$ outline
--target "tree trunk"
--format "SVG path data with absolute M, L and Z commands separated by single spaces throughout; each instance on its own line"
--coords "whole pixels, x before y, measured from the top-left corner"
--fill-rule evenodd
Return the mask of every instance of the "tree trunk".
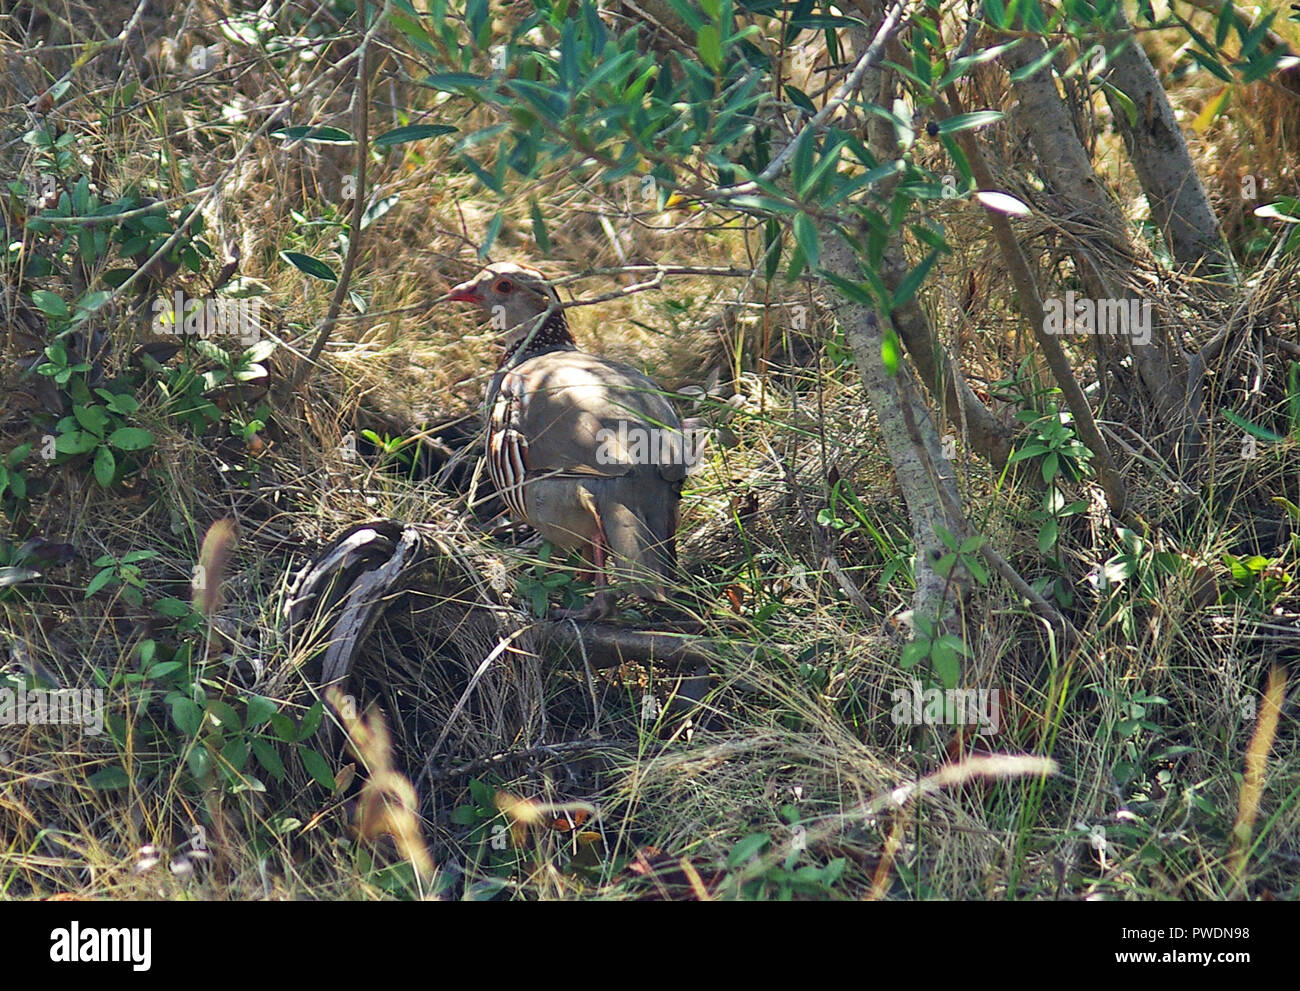
M 1152 218 L 1165 237 L 1175 259 L 1188 266 L 1205 265 L 1210 276 L 1235 281 L 1235 265 L 1164 90 L 1121 5 L 1115 5 L 1116 28 L 1129 33 L 1132 42 L 1117 54 L 1105 74 L 1106 81 L 1125 94 L 1136 107 L 1136 122 L 1130 122 L 1128 112 L 1111 92 L 1105 93 L 1151 210 Z

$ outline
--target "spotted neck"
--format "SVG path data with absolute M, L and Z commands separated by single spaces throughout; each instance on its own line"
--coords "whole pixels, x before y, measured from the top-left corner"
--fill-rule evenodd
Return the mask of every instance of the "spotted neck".
M 555 309 L 536 332 L 525 335 L 506 349 L 498 367 L 503 368 L 543 353 L 577 347 L 576 343 L 568 327 L 563 309 Z

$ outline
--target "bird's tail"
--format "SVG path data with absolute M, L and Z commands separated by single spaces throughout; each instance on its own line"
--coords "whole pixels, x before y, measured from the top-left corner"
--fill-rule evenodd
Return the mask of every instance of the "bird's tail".
M 645 492 L 610 492 L 611 498 L 598 500 L 600 515 L 609 544 L 614 579 L 621 583 L 627 583 L 644 598 L 662 601 L 667 600 L 667 587 L 673 584 L 676 576 L 676 558 L 675 537 L 678 520 L 679 493 L 673 489 L 660 493 L 661 498 L 645 499 Z M 618 479 L 618 488 L 637 484 L 634 478 Z

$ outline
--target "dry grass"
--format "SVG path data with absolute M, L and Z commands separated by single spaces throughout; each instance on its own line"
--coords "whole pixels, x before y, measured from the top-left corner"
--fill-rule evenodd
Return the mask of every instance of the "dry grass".
M 306 279 L 277 255 L 300 250 L 340 269 L 350 147 L 285 143 L 254 132 L 271 121 L 349 127 L 351 39 L 322 42 L 314 58 L 258 55 L 221 32 L 222 4 L 196 3 L 141 17 L 140 42 L 93 58 L 43 120 L 77 137 L 79 166 L 110 199 L 131 185 L 174 206 L 220 184 L 204 215 L 215 262 L 170 274 L 166 285 L 203 296 L 222 255 L 239 251 L 239 276 L 260 282 L 278 345 L 266 378 L 210 391 L 221 420 L 197 433 L 132 358 L 145 321 L 130 315 L 104 321 L 103 382 L 139 380 L 137 424 L 156 436 L 151 455 L 112 488 L 98 486 L 86 460 L 27 464 L 29 500 L 5 502 L 5 554 L 33 537 L 72 548 L 0 596 L 10 689 L 45 671 L 55 685 L 107 688 L 105 733 L 46 726 L 0 727 L 0 893 L 6 897 L 261 898 L 512 897 L 1297 898 L 1300 778 L 1292 678 L 1260 700 L 1266 672 L 1297 657 L 1294 523 L 1274 500 L 1299 502 L 1294 446 L 1244 463 L 1237 430 L 1215 434 L 1204 498 L 1177 515 L 1164 476 L 1122 408 L 1104 411 L 1125 448 L 1135 503 L 1157 533 L 1145 551 L 1201 562 L 1104 595 L 1087 581 L 1124 548 L 1098 512 L 1073 517 L 1059 544 L 1085 646 L 1065 656 L 1008 590 L 994 582 L 974 607 L 967 685 L 1001 691 L 1000 733 L 988 738 L 892 723 L 893 692 L 910 686 L 892 616 L 907 606 L 908 521 L 851 366 L 838 365 L 832 316 L 819 304 L 807 329 L 793 330 L 788 307 L 826 298 L 783 283 L 679 276 L 658 291 L 571 311 L 581 344 L 646 366 L 668 389 L 711 384 L 739 397 L 728 424 L 737 444 L 719 448 L 686 490 L 680 548 L 707 637 L 731 645 L 695 686 L 634 663 L 603 672 L 544 648 L 529 618 L 528 590 L 543 574 L 536 546 L 484 530 L 494 507 L 467 510 L 469 469 L 440 489 L 446 446 L 472 445 L 484 380 L 495 359 L 490 335 L 435 299 L 477 267 L 476 250 L 498 209 L 506 218 L 493 252 L 565 274 L 640 262 L 754 266 L 762 231 L 685 207 L 648 212 L 630 189 L 606 189 L 574 169 L 557 170 L 498 201 L 456 165 L 443 138 L 374 155 L 369 184 L 396 204 L 364 233 L 352 288 L 367 306 L 364 319 L 349 302 L 305 391 L 286 390 L 329 304 L 330 287 Z M 298 740 L 278 736 L 279 719 L 314 718 L 309 650 L 287 639 L 278 617 L 293 572 L 341 530 L 372 517 L 425 522 L 445 548 L 413 587 L 393 600 L 359 654 L 336 727 Z M 925 290 L 926 305 L 982 393 L 1014 373 L 1028 346 L 974 210 L 941 204 L 956 251 Z M 0 17 L 6 132 L 22 134 L 40 123 L 29 103 L 135 6 L 36 5 L 31 21 Z M 1249 87 L 1197 148 L 1208 174 L 1231 187 L 1243 170 L 1295 184 L 1294 103 Z M 0 454 L 44 435 L 66 410 L 19 363 L 45 343 L 11 256 L 3 276 L 7 349 L 0 367 Z M 1055 574 L 1036 544 L 1038 491 L 1004 482 L 963 452 L 958 477 L 977 525 L 1030 581 Z M 440 119 L 440 97 L 409 82 L 426 70 L 382 33 L 371 130 Z M 1278 588 L 1264 609 L 1220 594 L 1234 586 L 1224 555 L 1269 557 Z M 1261 367 L 1256 389 L 1225 375 L 1224 393 L 1244 415 L 1282 407 L 1285 376 Z M 989 753 L 1050 755 L 1059 774 L 984 777 L 960 760 Z M 137 580 L 85 595 L 101 556 L 148 550 Z M 328 4 L 309 15 L 288 7 L 273 34 L 336 32 Z M 361 430 L 414 440 L 415 468 L 388 466 Z M 834 534 L 815 518 L 831 501 L 831 477 L 856 492 L 862 515 L 839 501 Z M 197 689 L 211 706 L 200 729 L 182 731 L 176 706 Z M 198 612 L 169 616 L 160 600 L 190 602 L 198 562 L 211 570 Z M 7 142 L 1 167 L 10 177 L 33 174 L 35 149 Z M 1279 287 L 1271 332 L 1297 342 L 1294 304 Z M 854 609 L 824 556 L 826 546 L 876 611 Z M 1261 705 L 1277 723 L 1266 762 L 1250 744 Z M 1172 286 L 1160 305 L 1201 320 L 1194 289 Z M 554 245 L 544 253 L 533 236 L 531 202 L 543 204 Z M 201 548 L 222 520 L 235 527 L 228 558 Z M 208 76 L 187 69 L 196 45 L 222 46 Z M 82 275 L 61 272 L 25 285 L 66 292 Z M 621 283 L 604 275 L 570 284 L 586 297 Z M 285 765 L 278 776 L 240 746 L 269 748 Z M 188 350 L 163 365 L 212 368 Z M 940 770 L 901 805 L 888 796 Z M 1201 94 L 1184 84 L 1174 95 L 1195 113 Z M 251 439 L 230 430 L 256 417 L 266 423 Z M 1239 802 L 1254 830 L 1234 841 Z M 12 200 L 4 218 L 12 241 L 21 223 Z M 112 101 L 137 83 L 130 114 Z

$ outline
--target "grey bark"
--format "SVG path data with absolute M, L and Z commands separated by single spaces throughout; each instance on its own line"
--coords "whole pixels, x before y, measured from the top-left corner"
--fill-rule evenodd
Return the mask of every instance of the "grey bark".
M 1168 243 L 1173 256 L 1182 264 L 1206 266 L 1208 274 L 1235 281 L 1236 267 L 1165 92 L 1146 53 L 1134 33 L 1121 4 L 1115 7 L 1116 27 L 1130 35 L 1130 43 L 1115 56 L 1105 74 L 1106 81 L 1128 96 L 1136 107 L 1136 122 L 1131 124 L 1127 111 L 1112 94 L 1105 93 L 1155 221 Z
M 900 363 L 897 375 L 890 375 L 882 359 L 883 330 L 875 312 L 864 306 L 842 299 L 836 314 L 854 358 L 908 509 L 916 552 L 914 614 L 936 623 L 936 632 L 950 632 L 957 626 L 956 605 L 969 592 L 970 575 L 959 561 L 947 578 L 935 569 L 935 562 L 948 551 L 937 533 L 940 527 L 959 537 L 966 530 L 965 519 L 951 517 L 939 492 L 942 487 L 950 506 L 961 506 L 950 462 L 942 458 L 937 430 L 905 363 Z M 819 231 L 822 241 L 822 261 L 828 270 L 847 280 L 860 281 L 857 253 L 840 233 L 826 226 Z
M 1031 137 L 1038 160 L 1063 207 L 1055 218 L 1072 238 L 1071 252 L 1086 293 L 1093 298 L 1138 299 L 1133 289 L 1133 253 L 1124 216 L 1095 171 L 1064 103 L 1060 100 L 1050 64 L 1013 84 L 1019 101 L 1018 120 Z M 1162 321 L 1156 320 L 1149 343 L 1142 344 L 1130 337 L 1126 341 L 1141 381 L 1166 427 L 1180 433 L 1186 416 L 1183 395 L 1188 361 L 1180 348 L 1170 341 Z M 1001 56 L 1004 66 L 1013 73 L 1041 58 L 1047 49 L 1037 38 L 1027 38 Z

